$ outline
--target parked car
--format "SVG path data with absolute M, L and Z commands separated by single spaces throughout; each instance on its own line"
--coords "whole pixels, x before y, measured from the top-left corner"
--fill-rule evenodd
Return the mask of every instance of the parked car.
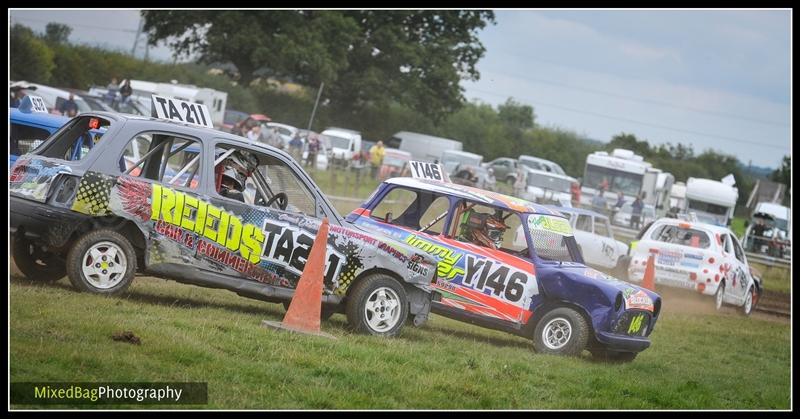
M 626 202 L 617 212 L 612 219 L 613 224 L 625 227 L 633 228 L 631 225 L 631 218 L 633 209 L 631 202 Z M 655 207 L 653 205 L 645 204 L 642 210 L 642 213 L 640 217 L 640 225 L 643 226 L 648 224 L 656 219 Z
M 544 159 L 527 155 L 520 155 L 518 159 L 518 164 L 526 166 L 531 169 L 536 170 L 567 176 L 562 167 L 554 162 Z
M 532 169 L 527 166 L 526 177 L 526 188 L 521 197 L 530 201 L 542 204 L 553 204 L 562 206 L 572 202 L 572 186 L 576 181 L 574 178 L 554 172 L 543 170 Z
M 46 140 L 51 134 L 57 130 L 67 122 L 69 118 L 62 116 L 45 113 L 35 112 L 24 106 L 21 108 L 9 108 L 9 167 L 14 164 L 18 157 L 30 152 L 36 148 Z
M 70 94 L 68 91 L 34 83 L 29 84 L 36 87 L 35 94 L 43 99 L 49 111 L 55 114 L 61 115 L 61 112 L 58 110 L 61 104 L 69 98 Z M 80 96 L 72 94 L 74 95 L 73 99 L 77 105 L 79 114 L 85 112 L 91 111 L 91 107 Z
M 365 232 L 345 222 L 305 171 L 283 151 L 215 130 L 154 118 L 140 118 L 105 112 L 87 112 L 69 121 L 62 130 L 50 137 L 43 145 L 15 162 L 9 177 L 10 213 L 13 258 L 24 275 L 32 280 L 53 281 L 66 275 L 77 290 L 99 294 L 120 294 L 128 288 L 137 272 L 205 287 L 227 289 L 247 297 L 283 304 L 291 299 L 323 217 L 329 218 L 331 226 L 327 241 L 327 263 L 324 269 L 323 316 L 344 312 L 351 327 L 367 334 L 390 336 L 398 334 L 409 318 L 418 326 L 427 319 L 437 262 L 434 257 L 388 236 Z M 78 157 L 70 153 L 76 138 L 94 133 L 94 147 Z M 135 150 L 142 156 L 131 166 L 124 160 Z M 196 146 L 198 151 L 183 153 Z
M 412 158 L 411 153 L 391 148 L 386 148 L 383 163 L 379 172 L 379 179 L 384 180 L 393 177 L 403 176 L 409 162 Z
M 82 90 L 66 88 L 62 90 L 64 90 L 75 94 L 81 97 L 89 106 L 91 111 L 103 111 L 114 112 L 115 110 L 110 106 L 106 103 L 103 97 L 99 96 L 92 95 L 87 92 Z
M 442 154 L 439 162 L 446 173 L 452 174 L 456 174 L 456 170 L 467 166 L 474 167 L 481 167 L 483 159 L 483 156 L 473 153 L 455 150 L 445 150 Z
M 272 122 L 267 122 L 262 126 L 275 131 L 284 147 L 287 147 L 290 141 L 298 134 L 300 130 L 296 127 L 290 125 Z M 262 135 L 265 131 L 262 127 Z M 304 141 L 306 137 L 303 137 Z
M 249 113 L 231 109 L 226 109 L 224 115 L 223 120 L 223 124 L 221 130 L 225 132 L 233 132 L 235 126 L 240 122 L 248 118 L 250 115 Z
M 330 127 L 325 130 L 320 134 L 327 137 L 327 140 L 330 144 L 330 158 L 334 163 L 347 165 L 362 148 L 362 138 L 360 132 L 341 128 Z
M 623 279 L 627 276 L 627 264 L 624 257 L 629 249 L 627 244 L 615 239 L 608 216 L 589 210 L 577 208 L 559 207 L 552 207 L 552 209 L 558 211 L 569 218 L 574 234 L 585 263 L 597 269 L 608 271 L 612 271 L 615 277 Z
M 502 157 L 483 164 L 485 167 L 493 169 L 495 178 L 512 185 L 516 179 L 518 164 L 516 159 Z
M 744 314 L 749 315 L 756 306 L 762 291 L 761 281 L 751 270 L 744 251 L 738 240 L 729 228 L 700 222 L 691 222 L 670 218 L 661 218 L 653 223 L 647 230 L 631 253 L 631 261 L 628 269 L 629 281 L 642 282 L 649 255 L 654 253 L 655 279 L 656 284 L 693 290 L 705 295 L 714 296 L 716 308 L 720 309 L 724 303 L 742 307 Z
M 386 142 L 386 147 L 394 148 L 411 153 L 414 160 L 428 162 L 441 159 L 443 152 L 447 150 L 454 150 L 461 151 L 464 145 L 459 141 L 420 133 L 401 131 L 392 135 Z
M 791 208 L 768 202 L 759 202 L 753 212 L 750 220 L 746 222 L 746 228 L 742 243 L 746 251 L 765 254 L 775 257 L 791 259 Z
M 585 265 L 568 220 L 560 212 L 513 197 L 456 184 L 400 176 L 382 182 L 368 200 L 346 218 L 349 223 L 377 234 L 393 237 L 436 257 L 438 261 L 436 289 L 441 298 L 434 298 L 432 312 L 492 329 L 501 330 L 531 339 L 537 352 L 565 355 L 579 355 L 586 348 L 597 358 L 629 361 L 651 344 L 649 339 L 660 313 L 661 299 L 656 293 L 610 277 Z

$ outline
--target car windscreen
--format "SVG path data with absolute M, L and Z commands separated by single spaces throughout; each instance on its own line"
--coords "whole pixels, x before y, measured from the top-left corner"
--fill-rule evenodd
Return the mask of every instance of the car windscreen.
M 562 168 L 558 165 L 554 163 L 550 163 L 549 166 L 552 170 L 555 173 L 563 175 L 567 175 L 566 174 Z
M 584 179 L 584 185 L 594 189 L 599 189 L 601 185 L 608 184 L 610 192 L 621 192 L 625 195 L 633 196 L 638 195 L 641 190 L 643 175 L 623 171 L 610 168 L 587 164 Z
M 522 159 L 518 161 L 522 165 L 535 170 L 539 170 L 546 171 L 546 169 L 543 165 L 538 162 L 530 160 Z
M 717 215 L 725 215 L 728 211 L 729 208 L 724 206 L 690 199 L 688 202 L 688 208 L 691 210 L 699 211 Z
M 570 193 L 571 182 L 568 180 L 550 176 L 531 172 L 527 175 L 527 185 L 534 187 L 561 192 Z
M 342 137 L 326 134 L 325 136 L 327 137 L 330 143 L 332 148 L 346 149 L 350 149 L 350 139 Z
M 405 160 L 394 156 L 386 155 L 383 160 L 383 164 L 386 165 L 397 167 L 403 167 L 406 163 L 409 160 Z
M 696 229 L 667 224 L 656 228 L 650 236 L 653 240 L 665 243 L 698 248 L 710 248 L 710 240 L 709 236 L 706 232 Z
M 574 242 L 573 232 L 568 219 L 556 216 L 539 214 L 530 214 L 527 219 L 527 224 L 534 250 L 538 257 L 544 260 L 568 262 L 576 262 L 570 250 L 569 242 Z

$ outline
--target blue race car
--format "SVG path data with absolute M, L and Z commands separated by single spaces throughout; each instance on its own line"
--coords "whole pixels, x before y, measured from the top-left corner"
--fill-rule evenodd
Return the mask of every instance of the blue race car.
M 438 261 L 435 289 L 441 298 L 434 298 L 431 310 L 437 314 L 532 339 L 537 352 L 575 356 L 587 349 L 597 358 L 613 361 L 632 361 L 637 354 L 650 346 L 649 337 L 660 314 L 661 297 L 652 291 L 615 279 L 586 266 L 568 219 L 557 211 L 513 197 L 453 183 L 400 177 L 384 181 L 365 203 L 347 216 L 347 221 L 359 227 L 403 242 L 435 257 Z
M 28 153 L 37 147 L 54 132 L 66 123 L 70 119 L 68 117 L 32 111 L 28 108 L 9 108 L 10 136 L 10 142 L 9 167 L 11 167 L 19 156 Z

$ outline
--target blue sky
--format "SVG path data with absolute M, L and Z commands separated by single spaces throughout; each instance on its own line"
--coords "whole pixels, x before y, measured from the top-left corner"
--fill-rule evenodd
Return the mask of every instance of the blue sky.
M 476 82 L 463 82 L 466 97 L 496 105 L 510 98 L 534 106 L 538 124 L 570 129 L 594 139 L 606 141 L 619 132 L 632 133 L 655 144 L 681 142 L 692 145 L 697 153 L 709 148 L 737 156 L 744 164 L 775 167 L 790 150 L 790 64 L 791 12 L 785 10 L 676 11 L 594 10 L 497 10 L 497 24 L 482 30 L 479 37 L 488 51 L 478 65 L 482 78 Z M 41 31 L 49 20 L 73 25 L 72 41 L 131 51 L 139 18 L 138 11 L 15 10 L 10 12 L 11 22 L 19 22 Z M 150 58 L 171 60 L 167 47 L 150 48 Z
M 482 78 L 477 82 L 465 82 L 466 96 L 496 105 L 510 97 L 533 106 L 539 123 L 567 128 L 605 142 L 619 132 L 632 133 L 654 144 L 683 142 L 692 145 L 697 153 L 709 148 L 737 156 L 744 163 L 775 167 L 790 149 L 790 15 L 787 11 L 555 11 L 496 10 L 497 24 L 484 30 L 481 39 L 488 52 L 478 65 Z

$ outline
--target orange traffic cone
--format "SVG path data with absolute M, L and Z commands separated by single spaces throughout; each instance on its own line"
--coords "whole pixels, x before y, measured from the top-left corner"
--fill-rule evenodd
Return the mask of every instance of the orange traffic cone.
M 648 258 L 643 280 L 642 286 L 652 291 L 656 291 L 655 290 L 654 278 L 655 276 L 654 255 L 651 253 Z
M 286 314 L 282 322 L 263 321 L 263 325 L 270 327 L 308 334 L 327 337 L 335 339 L 335 336 L 320 331 L 321 299 L 323 285 L 325 258 L 327 247 L 327 241 L 329 229 L 328 217 L 324 218 L 313 244 L 305 266 Z

